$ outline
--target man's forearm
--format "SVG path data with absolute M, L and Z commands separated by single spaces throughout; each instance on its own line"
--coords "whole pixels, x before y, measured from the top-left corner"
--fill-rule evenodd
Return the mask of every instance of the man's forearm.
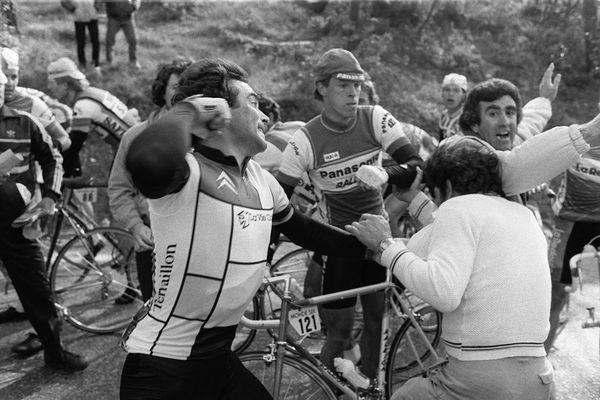
M 342 256 L 350 258 L 359 257 L 361 258 L 365 256 L 366 248 L 360 241 L 353 236 L 342 230 L 312 219 L 295 210 L 290 219 L 283 223 L 277 225 L 277 229 L 298 245 L 304 248 L 328 255 Z

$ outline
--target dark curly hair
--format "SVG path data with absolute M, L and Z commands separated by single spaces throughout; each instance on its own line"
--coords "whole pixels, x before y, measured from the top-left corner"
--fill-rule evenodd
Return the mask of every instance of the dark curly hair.
M 218 98 L 224 98 L 228 103 L 230 107 L 235 106 L 235 100 L 237 95 L 237 91 L 232 89 L 228 83 L 231 80 L 237 80 L 248 83 L 248 77 L 246 71 L 233 62 L 221 59 L 203 59 L 193 63 L 181 74 L 178 88 L 173 98 L 174 103 L 193 95 L 203 94 L 204 96 Z
M 165 101 L 164 97 L 169 79 L 172 74 L 181 75 L 186 68 L 193 62 L 193 60 L 180 58 L 174 60 L 167 64 L 162 64 L 159 68 L 155 80 L 153 81 L 151 90 L 152 100 L 155 105 L 162 107 L 165 105 Z
M 280 105 L 274 100 L 266 95 L 260 94 L 259 97 L 259 108 L 261 112 L 270 117 L 271 121 L 269 122 L 273 123 L 281 121 L 282 118 Z
M 450 181 L 453 190 L 460 194 L 493 193 L 504 196 L 501 179 L 501 165 L 498 157 L 491 146 L 479 138 L 468 136 L 452 136 L 441 143 L 428 160 L 424 169 L 424 177 L 430 193 L 434 193 L 433 189 L 436 187 L 440 189 L 442 195 L 447 197 L 446 188 L 446 180 Z
M 479 104 L 481 101 L 490 102 L 494 101 L 506 95 L 510 96 L 516 102 L 517 112 L 517 123 L 521 122 L 522 114 L 522 102 L 518 88 L 512 83 L 503 79 L 492 78 L 475 85 L 467 95 L 460 118 L 459 123 L 461 130 L 466 133 L 473 133 L 471 127 L 475 125 L 479 125 L 481 121 Z

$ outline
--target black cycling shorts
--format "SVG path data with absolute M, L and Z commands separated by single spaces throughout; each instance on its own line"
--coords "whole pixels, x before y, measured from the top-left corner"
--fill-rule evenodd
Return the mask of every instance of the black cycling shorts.
M 323 294 L 327 294 L 340 291 L 384 282 L 386 275 L 386 268 L 385 268 L 373 261 L 363 259 L 328 256 L 325 265 L 323 284 Z M 329 309 L 338 309 L 351 307 L 356 304 L 356 297 L 354 297 L 323 304 L 323 307 Z
M 272 400 L 272 397 L 258 379 L 247 370 L 235 354 L 231 351 L 213 358 L 198 360 L 178 360 L 142 354 L 128 354 L 122 371 L 120 393 L 120 400 L 176 400 L 180 399 L 193 400 L 237 400 L 241 399 L 254 400 Z

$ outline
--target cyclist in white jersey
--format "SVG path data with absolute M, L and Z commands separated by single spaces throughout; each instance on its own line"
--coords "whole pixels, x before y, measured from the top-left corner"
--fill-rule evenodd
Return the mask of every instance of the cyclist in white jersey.
M 595 146 L 574 164 L 563 174 L 557 195 L 557 199 L 553 207 L 556 216 L 549 248 L 549 253 L 552 281 L 552 299 L 550 315 L 550 330 L 545 345 L 546 351 L 550 352 L 556 338 L 557 330 L 560 324 L 560 315 L 569 298 L 569 293 L 566 288 L 573 283 L 569 261 L 572 256 L 580 252 L 584 245 L 600 234 L 600 146 Z
M 73 106 L 74 115 L 72 129 L 70 133 L 72 144 L 70 149 L 64 153 L 64 162 L 65 176 L 81 176 L 81 162 L 78 155 L 90 131 L 96 133 L 116 150 L 121 137 L 128 128 L 141 121 L 135 108 L 130 109 L 119 99 L 107 91 L 90 86 L 84 74 L 80 72 L 74 62 L 68 58 L 63 57 L 49 64 L 47 68 L 48 78 L 48 88 L 57 99 Z
M 270 399 L 270 395 L 255 377 L 244 368 L 231 349 L 237 324 L 260 284 L 266 267 L 267 248 L 272 225 L 277 224 L 283 233 L 301 246 L 328 254 L 349 254 L 363 258 L 366 250 L 356 239 L 342 231 L 315 221 L 293 210 L 282 188 L 272 176 L 250 158 L 267 147 L 264 135 L 268 119 L 258 108 L 258 96 L 247 83 L 246 73 L 236 64 L 223 60 L 201 60 L 191 65 L 181 76 L 173 108 L 132 141 L 126 160 L 126 165 L 136 186 L 149 199 L 149 208 L 155 248 L 154 294 L 123 335 L 122 345 L 129 352 L 121 376 L 121 399 Z

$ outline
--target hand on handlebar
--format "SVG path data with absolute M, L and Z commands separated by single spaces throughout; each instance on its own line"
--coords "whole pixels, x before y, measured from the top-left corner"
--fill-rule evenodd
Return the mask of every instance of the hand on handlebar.
M 133 226 L 132 231 L 135 243 L 135 251 L 153 250 L 154 246 L 153 236 L 150 227 L 141 222 Z

